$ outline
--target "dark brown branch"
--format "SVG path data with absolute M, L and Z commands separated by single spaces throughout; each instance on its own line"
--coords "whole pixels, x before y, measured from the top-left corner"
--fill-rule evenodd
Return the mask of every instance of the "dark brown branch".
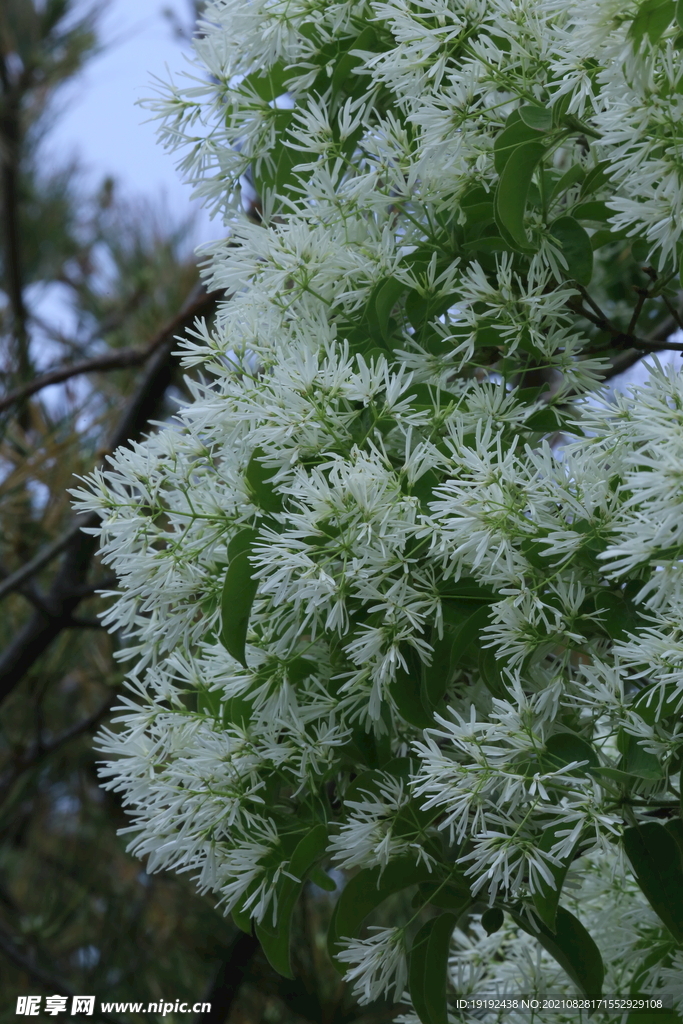
M 82 598 L 82 592 L 97 544 L 97 539 L 82 532 L 83 528 L 96 526 L 100 518 L 95 513 L 81 517 L 78 529 L 64 546 L 64 559 L 44 600 L 50 614 L 37 610 L 0 656 L 0 701 L 10 694 L 63 629 L 67 629 Z M 170 333 L 158 347 L 149 362 L 142 381 L 107 443 L 106 450 L 110 451 L 139 439 L 148 425 L 161 411 L 166 392 L 172 381 L 178 361 L 173 354 L 176 342 Z M 198 300 L 206 295 L 200 284 L 196 286 L 178 317 L 173 320 L 173 333 L 194 321 Z M 217 298 L 215 294 L 203 309 L 208 313 Z
M 210 1011 L 197 1015 L 194 1024 L 223 1024 L 227 1019 L 244 980 L 250 963 L 259 948 L 258 939 L 239 931 L 235 936 L 223 961 L 217 969 L 212 983 L 203 1001 L 211 1004 Z
M 110 352 L 105 355 L 58 367 L 46 372 L 0 399 L 0 413 L 16 402 L 20 402 L 46 387 L 55 384 L 60 383 L 73 377 L 90 373 L 133 367 L 144 363 L 150 358 L 163 342 L 191 317 L 200 316 L 214 307 L 215 299 L 205 294 L 198 298 L 193 307 L 171 319 L 156 335 L 146 347 L 124 349 Z
M 19 218 L 19 169 L 21 134 L 20 111 L 20 94 L 12 87 L 3 54 L 0 58 L 0 83 L 2 87 L 2 110 L 0 114 L 0 198 L 2 214 L 4 260 L 7 292 L 11 314 L 15 351 L 15 377 L 22 383 L 28 380 L 31 374 L 27 325 L 27 312 L 24 300 Z M 26 406 L 22 404 L 19 411 L 21 426 L 27 428 Z

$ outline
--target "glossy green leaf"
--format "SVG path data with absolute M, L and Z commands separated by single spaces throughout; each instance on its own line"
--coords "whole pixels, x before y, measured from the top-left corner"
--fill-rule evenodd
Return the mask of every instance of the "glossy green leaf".
M 648 37 L 651 43 L 656 43 L 661 37 L 677 13 L 675 0 L 643 0 L 629 29 L 629 37 L 633 40 L 635 48 L 638 49 L 644 37 Z
M 315 866 L 308 871 L 308 877 L 311 882 L 319 888 L 325 891 L 332 892 L 336 891 L 337 884 L 321 867 Z
M 431 664 L 423 669 L 422 699 L 427 710 L 431 713 L 441 701 L 451 681 L 455 670 L 469 649 L 478 638 L 480 632 L 489 622 L 490 612 L 488 604 L 450 601 L 443 601 L 444 622 L 442 638 L 434 637 L 432 643 L 434 650 Z
M 681 862 L 681 866 L 683 869 L 683 821 L 679 816 L 666 822 L 665 827 L 666 829 L 674 839 L 678 847 L 679 855 Z
M 506 232 L 518 250 L 527 253 L 534 251 L 530 246 L 524 226 L 524 214 L 531 181 L 536 168 L 545 154 L 545 147 L 539 142 L 528 142 L 516 147 L 508 158 L 498 184 L 495 201 L 495 209 L 496 221 L 504 237 Z
M 488 935 L 493 934 L 500 930 L 504 922 L 504 912 L 498 907 L 490 907 L 482 914 L 481 923 Z
M 571 860 L 571 856 L 563 859 L 561 865 L 548 865 L 555 883 L 554 889 L 549 883 L 542 881 L 540 889 L 533 894 L 533 902 L 537 913 L 545 925 L 554 933 L 556 929 L 556 920 L 562 889 Z M 539 842 L 539 849 L 548 853 L 558 840 L 557 832 L 567 827 L 562 824 L 552 826 L 545 830 Z
M 581 188 L 581 194 L 582 198 L 592 194 L 600 189 L 609 179 L 610 161 L 604 160 L 598 163 L 587 172 Z
M 249 557 L 254 542 L 259 534 L 256 530 L 248 528 L 241 531 L 231 541 L 228 550 L 229 563 L 222 592 L 221 605 L 221 623 L 220 640 L 231 655 L 246 668 L 245 652 L 247 629 L 252 606 L 257 590 L 257 580 L 253 577 Z
M 572 914 L 563 907 L 557 908 L 555 932 L 551 931 L 542 921 L 536 918 L 537 932 L 525 916 L 517 914 L 512 915 L 519 926 L 529 934 L 537 938 L 541 944 L 560 965 L 584 995 L 596 997 L 601 995 L 604 976 L 604 967 L 600 952 L 593 939 L 581 922 Z
M 526 124 L 518 117 L 516 121 L 510 119 L 507 126 L 496 138 L 494 142 L 494 164 L 496 172 L 501 176 L 509 159 L 519 146 L 531 142 L 539 142 L 542 137 L 542 133 Z
M 599 768 L 600 764 L 597 754 L 591 744 L 575 733 L 565 732 L 552 735 L 546 743 L 546 758 L 557 766 L 562 767 L 574 762 L 586 762 L 579 767 L 572 770 L 571 774 L 581 775 L 586 774 L 589 769 Z
M 593 271 L 593 251 L 590 238 L 584 228 L 573 217 L 565 216 L 555 221 L 550 227 L 550 233 L 560 242 L 560 249 L 567 263 L 567 268 L 569 276 L 583 285 L 589 285 Z
M 596 200 L 591 200 L 575 205 L 572 209 L 572 215 L 577 219 L 607 223 L 610 217 L 614 215 L 614 211 L 609 208 L 605 202 Z
M 413 942 L 409 959 L 408 984 L 413 1006 L 421 1024 L 432 1024 L 431 1018 L 425 996 L 425 984 L 424 980 L 427 964 L 430 934 L 434 924 L 434 918 L 424 924 L 417 933 Z
M 623 771 L 636 778 L 650 780 L 656 780 L 664 777 L 665 772 L 658 758 L 653 754 L 645 750 L 642 745 L 635 736 L 623 732 L 622 758 L 619 766 Z
M 232 919 L 237 928 L 246 934 L 251 936 L 253 928 L 253 920 L 249 911 L 245 910 L 241 907 L 235 907 L 231 912 Z
M 486 201 L 468 206 L 464 208 L 467 225 L 482 224 L 493 220 L 494 215 L 493 208 L 493 199 L 491 195 Z
M 290 932 L 292 915 L 303 886 L 305 877 L 314 864 L 324 854 L 327 844 L 328 833 L 325 825 L 321 824 L 313 827 L 300 841 L 291 856 L 288 868 L 288 875 L 284 875 L 278 887 L 277 900 L 277 921 L 275 925 L 262 922 L 256 925 L 256 933 L 264 952 L 272 967 L 285 977 L 292 978 L 290 958 Z
M 239 91 L 247 93 L 253 90 L 261 99 L 268 103 L 283 95 L 287 90 L 286 83 L 288 78 L 292 78 L 292 72 L 283 61 L 278 61 L 265 70 L 259 69 L 246 76 L 240 84 Z
M 448 1024 L 447 997 L 447 970 L 450 941 L 457 919 L 454 915 L 446 913 L 427 922 L 420 930 L 415 937 L 410 955 L 408 984 L 412 1002 L 422 1024 Z
M 357 50 L 372 50 L 377 38 L 376 32 L 372 26 L 366 26 L 357 37 L 349 41 L 345 52 L 339 56 L 335 62 L 331 80 L 332 90 L 336 92 L 342 89 L 352 95 L 360 88 L 367 89 L 367 76 L 357 76 L 349 83 L 349 78 L 363 65 L 363 58 L 350 52 Z
M 633 701 L 631 708 L 646 722 L 650 725 L 679 713 L 683 695 L 675 682 L 662 687 L 656 684 L 644 688 Z
M 617 231 L 605 228 L 597 230 L 594 234 L 590 236 L 591 246 L 594 251 L 607 244 L 623 240 L 627 235 L 628 227 Z
M 529 127 L 538 131 L 549 131 L 552 127 L 552 112 L 549 108 L 533 104 L 528 104 L 520 108 L 519 111 L 522 122 Z
M 331 956 L 340 973 L 344 973 L 345 969 L 342 965 L 338 965 L 335 958 L 340 942 L 345 938 L 357 938 L 365 918 L 389 896 L 415 884 L 429 880 L 432 876 L 424 864 L 416 864 L 413 857 L 401 857 L 389 863 L 383 871 L 380 867 L 362 870 L 349 881 L 340 896 L 334 910 L 328 931 L 328 948 Z
M 676 840 L 664 826 L 656 822 L 648 822 L 624 829 L 623 844 L 638 883 L 651 906 L 678 942 L 683 942 L 683 875 Z
M 499 236 L 486 236 L 475 240 L 463 243 L 462 248 L 465 252 L 474 253 L 480 252 L 484 253 L 505 252 L 513 251 L 513 246 L 505 239 Z
M 561 126 L 572 129 L 572 132 L 576 132 L 591 138 L 600 139 L 602 134 L 586 122 L 580 119 L 573 114 L 564 114 L 561 119 Z
M 552 433 L 562 429 L 563 423 L 561 418 L 555 408 L 549 406 L 537 410 L 530 415 L 524 423 L 527 428 L 536 432 Z
M 502 663 L 498 661 L 492 648 L 481 648 L 478 660 L 478 669 L 483 682 L 491 694 L 498 699 L 505 699 L 508 695 L 505 681 L 502 672 Z
M 557 181 L 553 186 L 550 195 L 551 202 L 556 197 L 561 195 L 573 185 L 584 181 L 586 177 L 586 172 L 584 168 L 581 164 L 573 164 Z
M 428 903 L 445 910 L 454 911 L 458 918 L 473 905 L 469 880 L 463 875 L 454 875 L 448 883 L 427 882 L 419 884 L 418 905 L 422 905 Z
M 264 466 L 262 460 L 265 454 L 261 448 L 257 448 L 253 452 L 245 473 L 246 479 L 255 502 L 263 511 L 273 513 L 281 511 L 283 506 L 281 494 L 271 482 L 274 470 Z
M 416 651 L 411 646 L 402 651 L 408 669 L 398 668 L 394 679 L 389 685 L 389 692 L 401 717 L 411 724 L 422 729 L 427 728 L 433 724 L 433 716 L 425 705 L 422 698 L 423 665 Z
M 388 278 L 377 291 L 374 303 L 374 308 L 368 311 L 371 321 L 381 336 L 385 341 L 389 340 L 391 333 L 389 326 L 392 312 L 398 301 L 407 289 L 406 284 L 395 278 Z

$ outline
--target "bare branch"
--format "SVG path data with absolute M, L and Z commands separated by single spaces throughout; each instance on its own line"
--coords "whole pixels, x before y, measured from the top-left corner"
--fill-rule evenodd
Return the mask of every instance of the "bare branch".
M 0 701 L 9 695 L 52 642 L 70 623 L 83 596 L 82 592 L 97 544 L 95 537 L 84 533 L 82 529 L 98 525 L 99 518 L 95 513 L 82 517 L 79 527 L 64 545 L 64 561 L 44 599 L 50 614 L 37 609 L 0 656 Z M 173 334 L 169 332 L 150 360 L 141 383 L 108 441 L 106 450 L 113 450 L 120 446 L 130 444 L 139 437 L 161 409 L 166 392 L 172 380 L 178 361 L 173 352 L 176 344 Z M 191 323 L 196 315 L 197 301 L 206 296 L 203 287 L 198 284 L 184 305 L 178 318 L 174 318 L 172 332 L 176 332 L 185 324 Z M 215 293 L 203 308 L 206 313 L 218 301 Z
M 191 317 L 199 316 L 215 306 L 215 299 L 205 293 L 197 299 L 192 308 L 179 314 L 173 318 L 160 330 L 146 347 L 124 349 L 110 352 L 105 355 L 58 367 L 46 372 L 0 399 L 0 413 L 15 403 L 20 402 L 48 386 L 62 382 L 76 376 L 92 373 L 131 367 L 142 364 L 150 358 L 163 342 Z

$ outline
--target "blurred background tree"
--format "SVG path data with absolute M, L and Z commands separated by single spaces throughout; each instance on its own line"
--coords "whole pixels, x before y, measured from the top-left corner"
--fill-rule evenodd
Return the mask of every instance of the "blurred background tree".
M 18 994 L 92 994 L 107 1001 L 208 1000 L 214 1008 L 198 1022 L 365 1024 L 393 1019 L 390 1007 L 356 1008 L 324 953 L 321 938 L 331 899 L 313 888 L 300 907 L 296 949 L 297 979 L 291 983 L 274 975 L 251 936 L 244 935 L 186 880 L 170 875 L 149 876 L 116 832 L 128 823 L 118 800 L 98 787 L 93 733 L 110 718 L 124 675 L 115 658 L 118 640 L 101 628 L 97 615 L 107 600 L 97 592 L 114 584 L 98 561 L 94 543 L 71 514 L 68 488 L 117 446 L 138 440 L 154 421 L 170 416 L 185 388 L 173 353 L 175 336 L 198 316 L 211 317 L 216 299 L 203 290 L 190 244 L 191 225 L 148 203 L 125 201 L 110 178 L 90 194 L 79 164 L 47 162 L 44 144 L 54 123 L 58 95 L 100 48 L 96 25 L 103 6 L 86 8 L 74 0 L 4 0 L 0 6 L 0 364 L 3 388 L 0 403 L 0 1017 L 14 1020 Z M 150 1020 L 153 1015 L 109 1014 L 120 1021 Z

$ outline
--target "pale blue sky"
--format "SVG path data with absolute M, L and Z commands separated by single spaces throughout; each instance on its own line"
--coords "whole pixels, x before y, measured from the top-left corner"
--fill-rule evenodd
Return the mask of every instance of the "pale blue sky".
M 50 140 L 49 149 L 60 156 L 76 154 L 81 158 L 93 185 L 108 173 L 117 179 L 124 195 L 165 196 L 171 211 L 182 216 L 190 204 L 190 189 L 182 183 L 174 165 L 174 158 L 156 143 L 154 123 L 145 123 L 151 115 L 135 103 L 154 94 L 153 76 L 168 79 L 167 67 L 174 74 L 186 66 L 187 47 L 174 38 L 172 27 L 162 13 L 164 7 L 171 7 L 186 26 L 190 24 L 189 4 L 182 0 L 109 0 L 100 24 L 100 34 L 105 46 L 104 52 L 91 61 L 75 87 L 63 96 L 63 109 Z M 205 240 L 221 233 L 218 225 L 211 226 L 205 213 L 199 219 L 198 240 Z

